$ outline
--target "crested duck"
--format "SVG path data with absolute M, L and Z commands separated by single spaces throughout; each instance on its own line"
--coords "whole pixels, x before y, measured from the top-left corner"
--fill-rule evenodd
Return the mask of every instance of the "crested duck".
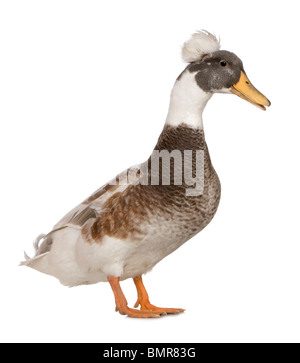
M 243 63 L 234 53 L 220 49 L 220 44 L 215 36 L 206 31 L 198 31 L 182 46 L 182 58 L 188 64 L 175 82 L 171 95 L 169 109 L 164 128 L 152 153 L 148 160 L 141 164 L 130 168 L 99 189 L 71 211 L 55 225 L 52 231 L 38 236 L 34 243 L 35 254 L 31 259 L 25 252 L 25 261 L 20 263 L 57 278 L 63 285 L 72 286 L 102 282 L 109 282 L 115 297 L 116 311 L 129 317 L 148 318 L 183 312 L 182 308 L 162 308 L 151 304 L 141 277 L 159 262 L 203 229 L 212 219 L 218 207 L 221 189 L 219 179 L 212 165 L 204 135 L 202 117 L 203 109 L 214 93 L 233 93 L 263 110 L 270 105 L 270 101 L 251 84 L 243 67 Z M 137 290 L 137 300 L 134 308 L 130 309 L 119 282 L 132 277 Z

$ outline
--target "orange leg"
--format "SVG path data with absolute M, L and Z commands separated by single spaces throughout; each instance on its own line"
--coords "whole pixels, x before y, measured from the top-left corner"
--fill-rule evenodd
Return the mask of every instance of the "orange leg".
M 116 307 L 116 311 L 119 311 L 120 314 L 135 318 L 149 318 L 158 317 L 161 316 L 157 313 L 150 311 L 143 311 L 136 309 L 129 308 L 127 305 L 128 304 L 123 292 L 119 283 L 119 277 L 107 276 L 107 279 L 113 291 L 115 297 Z
M 150 303 L 148 294 L 143 284 L 142 277 L 138 276 L 133 279 L 137 290 L 138 296 L 137 303 L 133 306 L 136 307 L 141 306 L 141 311 L 150 311 L 155 312 L 162 315 L 167 314 L 175 314 L 180 313 L 185 311 L 184 309 L 176 308 L 163 308 L 157 307 L 153 305 Z

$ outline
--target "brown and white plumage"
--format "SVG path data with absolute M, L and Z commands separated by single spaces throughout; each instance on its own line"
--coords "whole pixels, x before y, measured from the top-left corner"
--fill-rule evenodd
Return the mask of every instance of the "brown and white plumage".
M 203 195 L 186 199 L 184 203 L 186 186 L 164 186 L 142 185 L 131 180 L 132 184 L 124 185 L 112 185 L 108 184 L 97 191 L 90 197 L 70 212 L 54 226 L 53 230 L 48 235 L 43 237 L 43 241 L 37 249 L 37 257 L 27 260 L 24 264 L 55 276 L 64 284 L 72 286 L 84 283 L 91 283 L 107 280 L 106 275 L 116 275 L 123 279 L 140 275 L 148 271 L 157 263 L 206 226 L 213 216 L 218 204 L 220 193 L 220 187 L 218 178 L 210 162 L 208 151 L 204 139 L 204 133 L 200 130 L 195 130 L 183 125 L 177 128 L 166 126 L 156 146 L 156 150 L 172 150 L 175 146 L 177 150 L 195 149 L 201 146 L 205 152 L 205 176 L 210 182 L 206 183 Z M 62 264 L 57 263 L 63 258 Z M 72 258 L 69 251 L 73 253 Z
M 244 92 L 238 80 L 244 72 L 242 62 L 232 53 L 219 50 L 219 43 L 214 36 L 206 32 L 198 32 L 184 45 L 182 53 L 185 60 L 190 63 L 176 81 L 171 96 L 170 106 L 165 126 L 154 149 L 158 151 L 166 150 L 170 152 L 178 149 L 182 154 L 187 150 L 202 150 L 204 158 L 204 180 L 202 195 L 186 196 L 187 184 L 177 185 L 171 175 L 170 185 L 163 185 L 160 167 L 157 185 L 151 185 L 150 172 L 145 186 L 141 181 L 141 170 L 151 171 L 151 157 L 142 164 L 130 169 L 130 176 L 126 172 L 119 175 L 114 182 L 109 182 L 72 210 L 54 226 L 53 230 L 46 235 L 39 236 L 35 242 L 36 254 L 32 259 L 27 256 L 22 264 L 58 278 L 62 284 L 71 286 L 109 281 L 115 294 L 117 309 L 122 313 L 135 317 L 149 317 L 182 311 L 181 309 L 162 309 L 151 305 L 141 281 L 141 275 L 152 269 L 158 262 L 171 253 L 204 228 L 212 219 L 217 209 L 221 190 L 219 180 L 211 162 L 203 131 L 202 114 L 204 107 L 215 92 L 228 93 L 235 87 L 235 93 L 262 107 L 270 104 L 259 92 L 254 100 L 251 93 Z M 128 278 L 134 278 L 138 293 L 138 302 L 141 306 L 141 312 L 127 307 L 127 302 L 117 282 Z M 195 161 L 188 166 L 180 170 L 184 182 L 184 171 L 195 172 Z

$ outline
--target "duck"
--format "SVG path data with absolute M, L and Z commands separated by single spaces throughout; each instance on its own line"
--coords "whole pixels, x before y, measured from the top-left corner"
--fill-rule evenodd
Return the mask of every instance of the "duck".
M 218 176 L 212 164 L 205 138 L 202 114 L 207 103 L 215 93 L 234 94 L 262 110 L 271 105 L 270 101 L 254 87 L 247 76 L 241 59 L 232 52 L 220 49 L 220 40 L 213 34 L 204 30 L 195 32 L 182 46 L 181 55 L 186 67 L 177 78 L 171 92 L 169 107 L 164 127 L 149 158 L 142 163 L 131 167 L 121 173 L 97 190 L 63 217 L 49 233 L 39 235 L 34 242 L 35 255 L 31 258 L 24 252 L 25 258 L 20 264 L 57 278 L 63 285 L 70 286 L 108 282 L 114 295 L 116 312 L 134 318 L 155 318 L 169 314 L 178 314 L 186 311 L 181 308 L 164 308 L 151 304 L 142 277 L 159 262 L 176 250 L 206 227 L 215 215 L 220 201 L 221 187 Z M 133 279 L 137 292 L 137 300 L 133 308 L 129 307 L 120 282 L 127 279 Z

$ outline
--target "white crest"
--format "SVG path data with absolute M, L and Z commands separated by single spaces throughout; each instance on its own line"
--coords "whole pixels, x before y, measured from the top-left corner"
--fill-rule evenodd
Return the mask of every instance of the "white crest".
M 182 57 L 184 61 L 188 63 L 198 61 L 202 58 L 204 54 L 208 54 L 216 51 L 220 49 L 220 43 L 214 35 L 206 31 L 202 30 L 203 31 L 198 31 L 192 35 L 192 37 L 186 42 L 184 44 L 182 48 Z

